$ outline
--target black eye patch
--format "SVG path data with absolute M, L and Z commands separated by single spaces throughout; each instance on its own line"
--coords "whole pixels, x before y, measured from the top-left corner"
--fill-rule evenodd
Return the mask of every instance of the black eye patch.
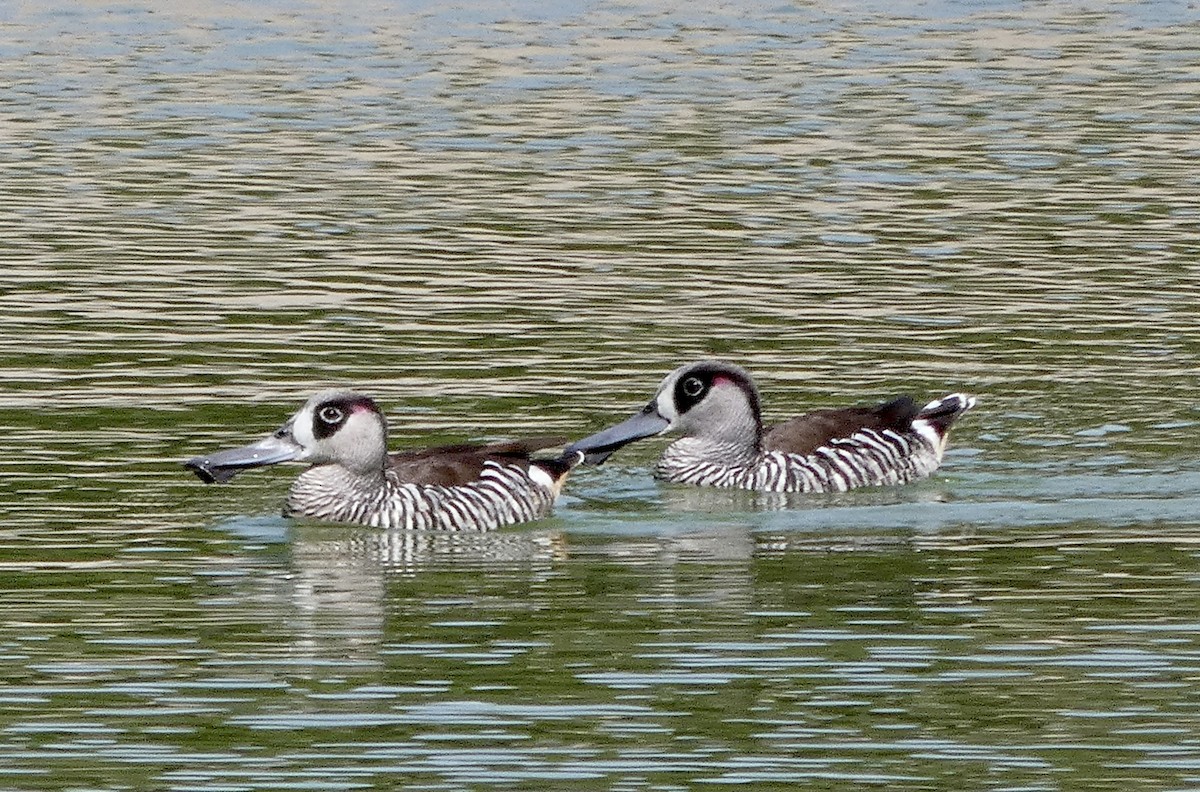
M 328 402 L 321 405 L 314 411 L 313 426 L 313 434 L 316 439 L 324 439 L 333 435 L 345 422 L 350 412 L 349 406 L 338 402 Z
M 710 388 L 712 380 L 711 375 L 705 372 L 696 372 L 683 377 L 676 383 L 674 397 L 676 408 L 681 415 L 703 400 Z

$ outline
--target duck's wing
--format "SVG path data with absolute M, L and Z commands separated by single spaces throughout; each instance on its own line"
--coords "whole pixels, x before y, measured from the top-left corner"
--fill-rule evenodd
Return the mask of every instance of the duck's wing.
M 808 455 L 838 439 L 847 438 L 862 430 L 906 432 L 910 430 L 918 412 L 917 404 L 910 398 L 905 396 L 871 407 L 856 407 L 818 410 L 765 429 L 763 439 L 764 450 L 800 455 Z
M 536 464 L 551 472 L 561 460 L 532 460 L 530 455 L 537 451 L 563 445 L 567 438 L 548 436 L 486 444 L 463 444 L 442 446 L 394 453 L 389 456 L 390 469 L 399 482 L 443 486 L 462 486 L 477 481 L 489 461 L 528 470 L 531 464 Z M 555 478 L 575 465 L 567 465 Z

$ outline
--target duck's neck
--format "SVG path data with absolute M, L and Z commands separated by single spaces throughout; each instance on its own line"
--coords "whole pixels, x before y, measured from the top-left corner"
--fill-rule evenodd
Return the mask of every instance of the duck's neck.
M 698 463 L 702 462 L 723 467 L 741 467 L 758 465 L 762 457 L 762 452 L 757 442 L 734 442 L 694 437 L 684 437 L 670 444 L 664 452 L 662 458 L 680 464 Z
M 656 476 L 665 480 L 699 485 L 755 489 L 759 469 L 762 462 L 762 454 L 756 444 L 724 442 L 698 438 L 683 438 L 671 444 L 663 453 L 655 469 Z
M 385 499 L 389 490 L 388 481 L 383 468 L 355 471 L 339 465 L 315 465 L 304 472 L 292 483 L 287 500 L 288 513 L 338 521 L 360 521 L 362 514 L 376 507 L 378 503 Z

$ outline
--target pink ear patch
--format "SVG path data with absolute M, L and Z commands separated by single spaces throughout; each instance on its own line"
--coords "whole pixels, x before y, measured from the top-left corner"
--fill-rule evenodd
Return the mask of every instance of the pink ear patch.
M 352 402 L 350 406 L 352 414 L 364 412 L 379 412 L 378 408 L 372 400 L 365 398 Z

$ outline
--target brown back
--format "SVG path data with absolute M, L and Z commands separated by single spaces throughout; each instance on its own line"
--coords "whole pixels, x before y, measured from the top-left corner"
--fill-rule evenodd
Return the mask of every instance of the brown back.
M 528 469 L 531 454 L 536 451 L 565 444 L 566 437 L 538 437 L 516 441 L 507 441 L 481 445 L 467 444 L 443 446 L 394 453 L 389 456 L 390 467 L 398 480 L 404 483 L 445 486 L 462 486 L 478 480 L 486 461 L 492 461 Z
M 818 410 L 764 430 L 763 449 L 801 455 L 807 455 L 836 439 L 848 437 L 861 430 L 868 429 L 879 431 L 890 429 L 897 432 L 908 431 L 919 409 L 910 397 L 902 397 L 873 407 L 859 407 Z

